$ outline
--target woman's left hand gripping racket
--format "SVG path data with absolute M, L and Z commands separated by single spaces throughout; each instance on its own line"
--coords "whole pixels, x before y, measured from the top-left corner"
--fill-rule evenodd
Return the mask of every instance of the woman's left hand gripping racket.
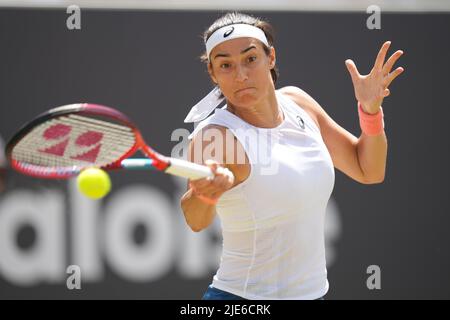
M 110 107 L 86 103 L 62 106 L 52 109 L 42 114 L 19 130 L 9 142 L 6 148 L 6 155 L 12 167 L 22 173 L 35 177 L 61 179 L 76 176 L 82 170 L 89 167 L 95 167 L 107 170 L 125 168 L 123 169 L 151 168 L 170 174 L 192 179 L 196 179 L 214 176 L 210 168 L 187 161 L 164 156 L 156 152 L 145 143 L 138 129 L 124 114 Z M 128 159 L 139 150 L 147 157 L 139 159 Z

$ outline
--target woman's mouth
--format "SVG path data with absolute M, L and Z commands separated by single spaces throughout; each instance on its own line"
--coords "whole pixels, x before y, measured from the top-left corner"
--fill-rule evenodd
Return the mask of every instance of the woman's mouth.
M 254 87 L 249 87 L 241 89 L 240 89 L 236 91 L 236 93 L 240 93 L 251 89 L 254 89 Z

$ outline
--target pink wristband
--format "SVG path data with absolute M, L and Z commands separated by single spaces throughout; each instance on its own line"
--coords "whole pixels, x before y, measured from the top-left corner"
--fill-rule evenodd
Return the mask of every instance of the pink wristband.
M 380 111 L 375 114 L 369 114 L 365 112 L 362 108 L 361 103 L 358 102 L 358 109 L 359 119 L 360 125 L 362 132 L 369 136 L 375 136 L 379 135 L 383 132 L 384 128 L 384 116 L 382 107 L 380 105 Z

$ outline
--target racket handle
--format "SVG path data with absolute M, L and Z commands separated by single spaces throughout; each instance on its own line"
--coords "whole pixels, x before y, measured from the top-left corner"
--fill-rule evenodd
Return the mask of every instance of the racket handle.
M 153 165 L 153 160 L 146 158 L 131 158 L 129 159 L 125 159 L 121 161 L 121 167 L 125 169 L 139 170 L 142 169 L 151 169 L 156 170 L 156 169 Z
M 165 174 L 166 173 L 187 178 L 195 180 L 206 177 L 212 177 L 214 176 L 210 168 L 206 166 L 200 165 L 187 161 L 179 159 L 173 158 L 169 158 L 169 167 L 165 170 Z M 146 158 L 132 158 L 128 159 L 121 160 L 121 167 L 125 169 L 138 170 L 146 169 L 150 169 L 157 170 L 153 165 L 153 160 Z
M 170 166 L 164 171 L 167 173 L 195 180 L 198 179 L 208 177 L 213 177 L 214 175 L 209 167 L 193 163 L 185 160 L 173 158 L 169 158 Z

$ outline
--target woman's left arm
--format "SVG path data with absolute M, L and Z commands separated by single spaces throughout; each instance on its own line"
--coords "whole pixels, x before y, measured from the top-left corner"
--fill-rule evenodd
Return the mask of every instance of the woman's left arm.
M 315 117 L 320 128 L 321 134 L 331 156 L 335 167 L 354 180 L 364 184 L 380 183 L 384 180 L 387 154 L 387 139 L 384 131 L 378 136 L 369 136 L 363 133 L 358 138 L 335 122 L 315 100 L 300 88 L 289 86 L 281 89 L 282 92 L 288 95 L 300 106 Z M 353 61 L 347 59 L 346 64 L 352 77 L 356 98 L 366 113 L 377 113 L 384 98 L 390 94 L 388 87 L 393 80 L 405 70 L 400 67 L 390 74 L 390 71 L 398 58 L 404 53 L 400 50 L 394 53 L 383 66 L 383 64 L 390 42 L 386 42 L 379 52 L 374 66 L 369 75 L 360 75 Z
M 360 104 L 363 111 L 368 114 L 374 114 L 381 112 L 380 108 L 385 97 L 389 96 L 390 92 L 388 88 L 394 79 L 404 71 L 403 67 L 398 67 L 392 73 L 391 71 L 395 63 L 404 52 L 399 49 L 384 63 L 388 49 L 389 49 L 391 42 L 387 41 L 382 46 L 378 54 L 373 67 L 368 75 L 361 75 L 353 61 L 349 59 L 345 63 L 352 79 L 356 99 Z M 365 175 L 369 180 L 384 181 L 387 153 L 387 139 L 383 130 L 380 135 L 370 136 L 362 133 L 356 145 L 357 154 L 360 166 Z

